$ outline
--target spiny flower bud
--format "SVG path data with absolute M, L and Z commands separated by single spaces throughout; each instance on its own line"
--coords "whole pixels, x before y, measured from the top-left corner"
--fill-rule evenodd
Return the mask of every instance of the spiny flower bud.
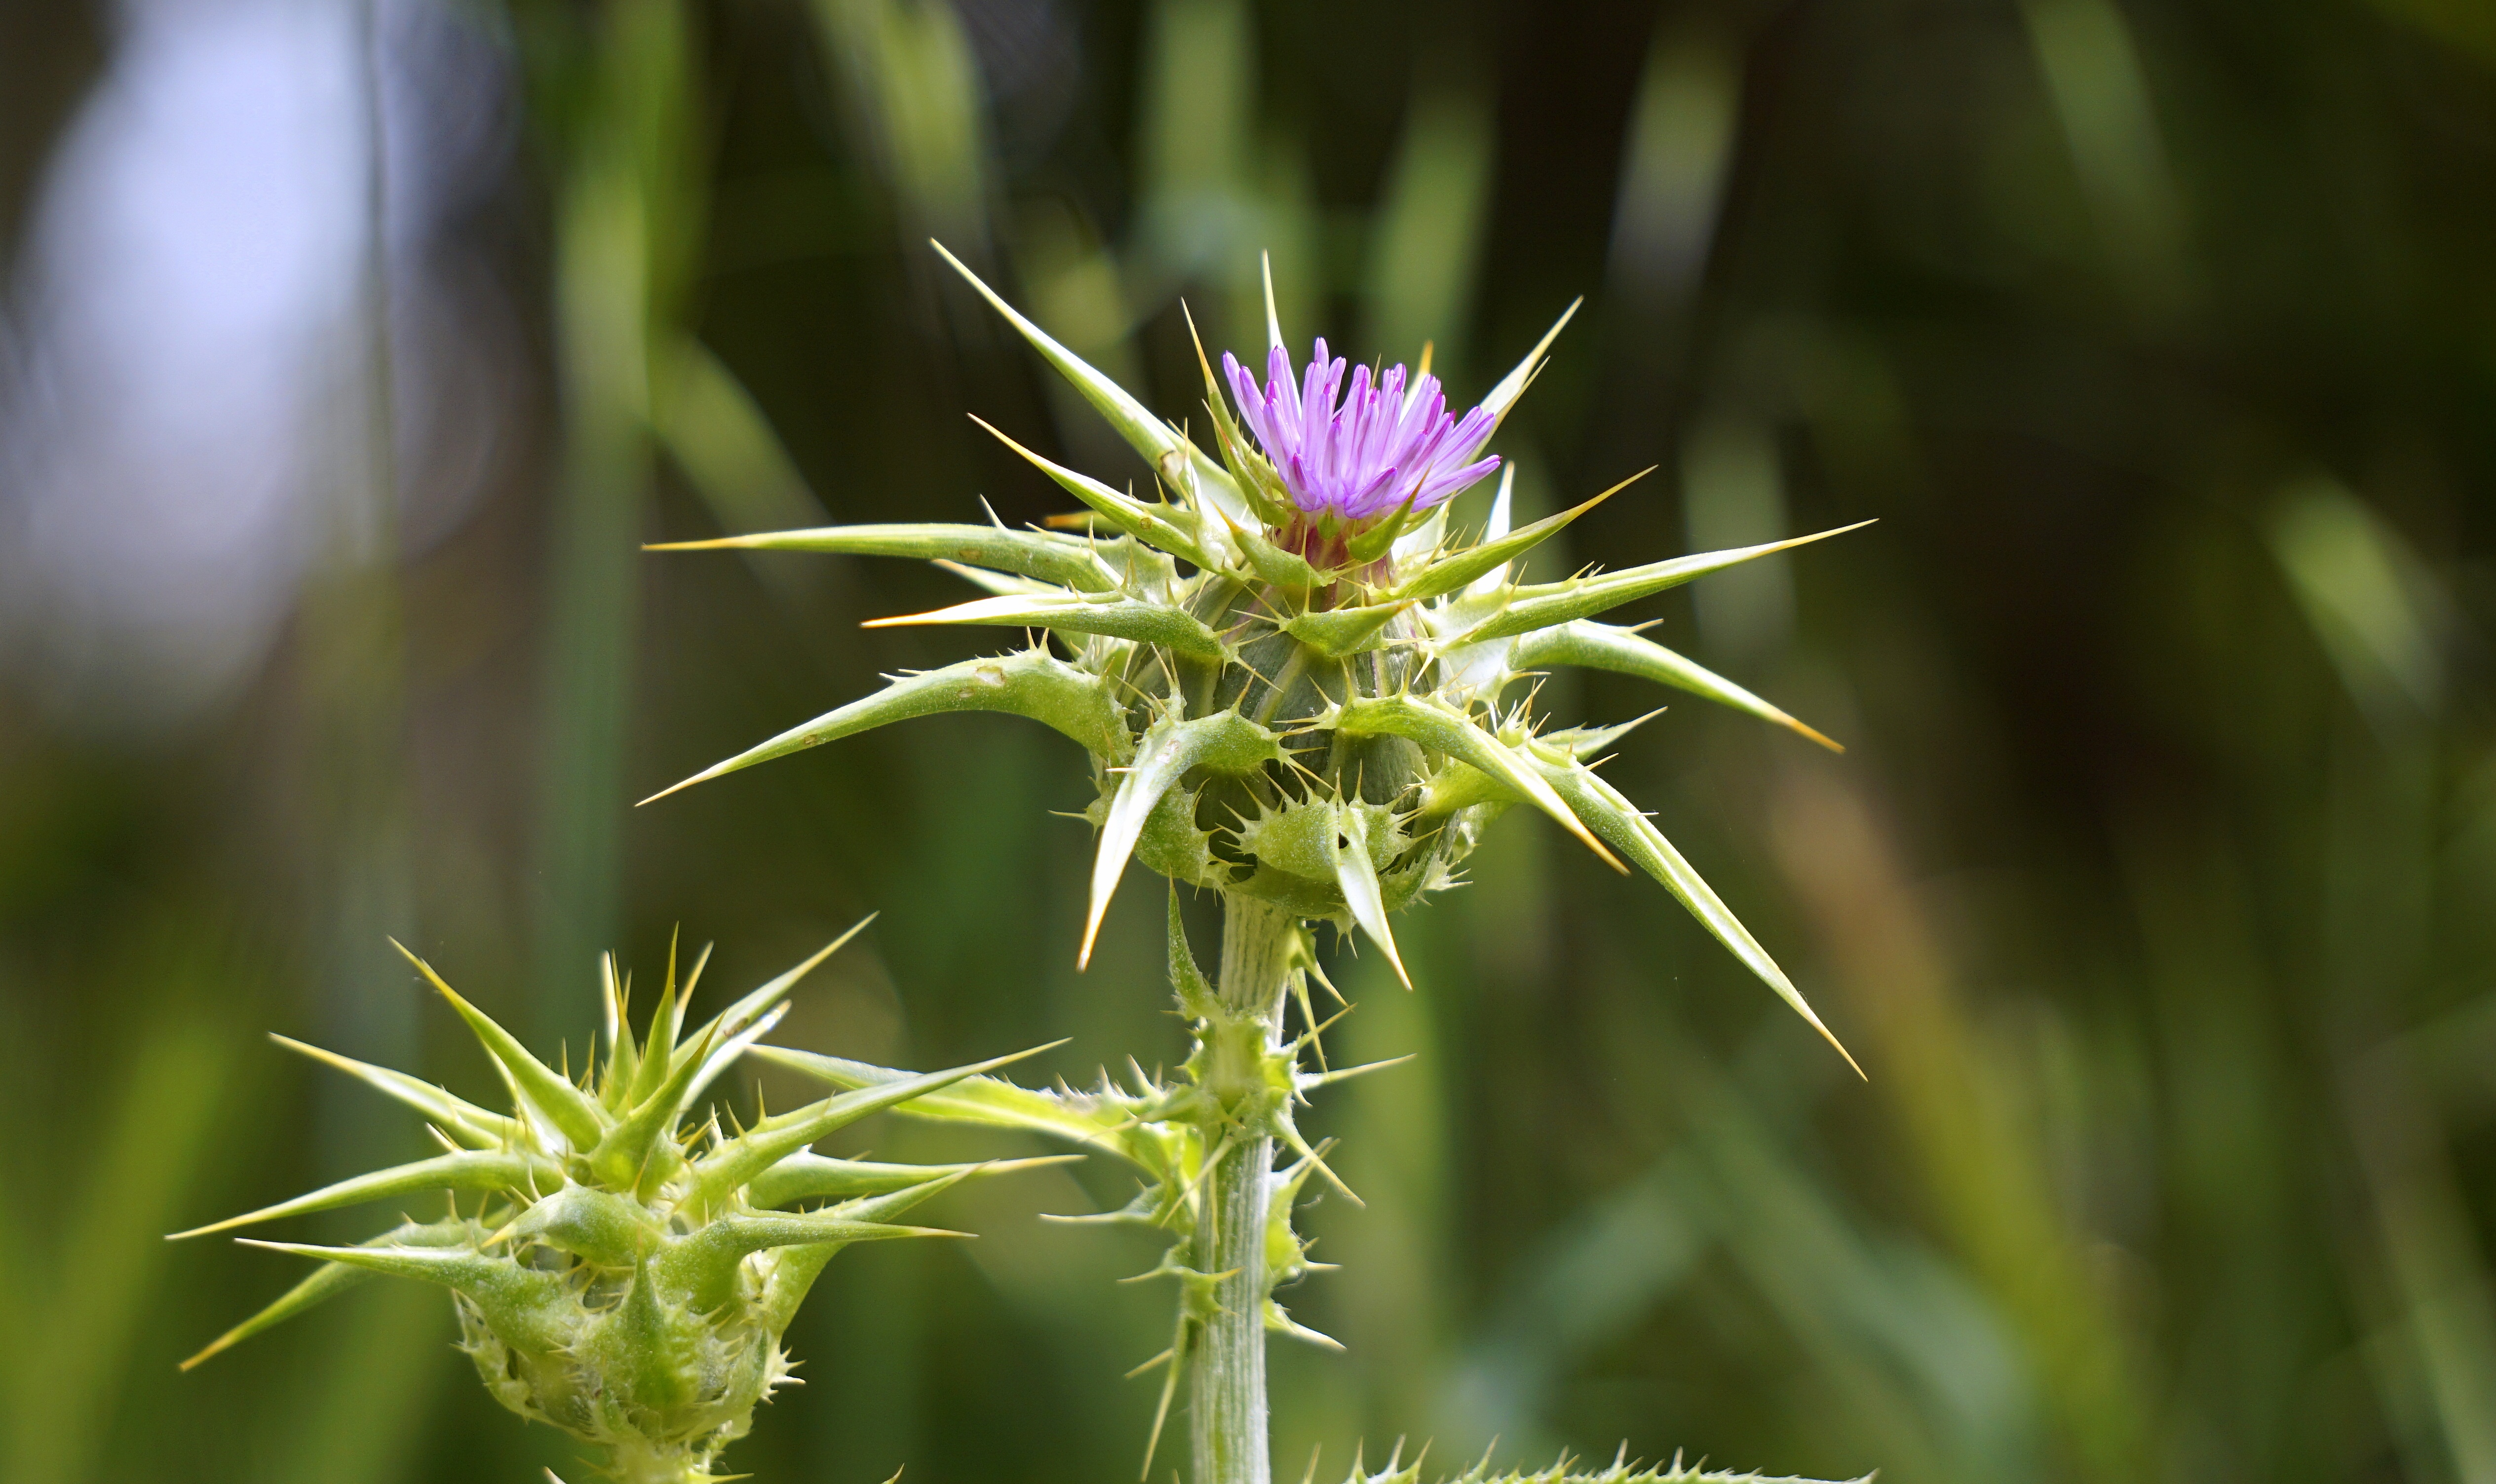
M 512 1410 L 607 1449 L 606 1471 L 622 1484 L 680 1484 L 706 1479 L 718 1451 L 749 1429 L 752 1412 L 790 1374 L 781 1338 L 812 1284 L 835 1252 L 854 1242 L 958 1234 L 892 1223 L 892 1219 L 965 1178 L 1051 1160 L 940 1166 L 867 1163 L 815 1156 L 808 1146 L 860 1118 L 1018 1059 L 1016 1055 L 941 1072 L 896 1077 L 725 1133 L 714 1114 L 695 1112 L 708 1085 L 780 1021 L 796 982 L 856 934 L 852 932 L 687 1034 L 682 1022 L 703 960 L 677 986 L 672 947 L 667 980 L 643 1037 L 629 1034 L 629 984 L 605 961 L 606 1060 L 577 1083 L 539 1060 L 412 954 L 406 956 L 475 1033 L 513 1094 L 513 1112 L 497 1114 L 416 1078 L 287 1040 L 280 1042 L 355 1076 L 422 1114 L 445 1154 L 355 1178 L 178 1237 L 431 1190 L 451 1192 L 451 1215 L 435 1223 L 408 1222 L 354 1248 L 249 1243 L 321 1260 L 311 1278 L 184 1363 L 185 1370 L 374 1276 L 405 1277 L 450 1289 L 466 1351 L 490 1393 Z M 478 1197 L 476 1215 L 459 1210 L 462 1195 Z
M 1700 577 L 1836 532 L 1526 584 L 1514 576 L 1519 560 L 1626 483 L 1543 521 L 1513 529 L 1510 469 L 1481 530 L 1453 529 L 1446 502 L 1500 466 L 1484 446 L 1533 378 L 1569 314 L 1467 415 L 1452 417 L 1429 367 L 1346 374 L 1323 343 L 1296 385 L 1268 293 L 1266 384 L 1225 356 L 1229 396 L 1199 347 L 1215 457 L 1032 324 L 947 254 L 955 266 L 1147 461 L 1164 498 L 1139 499 L 998 437 L 1087 508 L 1063 530 L 945 524 L 850 526 L 746 536 L 669 546 L 844 552 L 936 559 L 989 596 L 877 624 L 983 625 L 1043 631 L 1038 647 L 910 675 L 702 772 L 674 788 L 903 719 L 949 711 L 996 710 L 1044 722 L 1088 749 L 1101 793 L 1089 816 L 1100 830 L 1082 958 L 1130 859 L 1179 881 L 1363 932 L 1403 977 L 1389 914 L 1446 885 L 1491 821 L 1517 803 L 1544 813 L 1616 870 L 1643 869 L 1822 1035 L 1829 1035 L 1790 979 L 1660 831 L 1585 760 L 1629 727 L 1545 731 L 1516 683 L 1562 664 L 1618 671 L 1671 686 L 1835 745 L 1752 693 L 1599 614 Z

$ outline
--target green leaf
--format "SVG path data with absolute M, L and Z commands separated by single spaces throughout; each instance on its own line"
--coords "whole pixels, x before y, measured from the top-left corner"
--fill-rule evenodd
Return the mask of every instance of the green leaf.
M 1626 874 L 1627 868 L 1582 824 L 1526 758 L 1477 726 L 1470 716 L 1435 699 L 1405 695 L 1359 699 L 1338 708 L 1321 723 L 1358 735 L 1399 735 L 1462 761 L 1504 784 L 1567 828 L 1612 867 Z
M 355 1077 L 424 1115 L 455 1140 L 481 1150 L 500 1149 L 519 1135 L 516 1121 L 468 1102 L 432 1084 L 395 1070 L 364 1063 L 272 1033 L 271 1041 Z
M 1293 637 L 1330 658 L 1340 658 L 1383 645 L 1381 636 L 1388 623 L 1411 605 L 1408 600 L 1387 603 L 1309 611 L 1282 621 L 1280 627 Z
M 645 804 L 715 777 L 899 721 L 948 712 L 1006 712 L 1045 723 L 1112 762 L 1123 761 L 1131 747 L 1122 713 L 1108 681 L 1035 651 L 962 662 L 953 665 L 896 678 L 886 689 L 791 729 L 640 801 Z
M 845 1247 L 858 1242 L 915 1237 L 964 1237 L 967 1233 L 842 1219 L 826 1215 L 769 1213 L 752 1216 L 729 1216 L 715 1219 L 691 1235 L 672 1241 L 651 1263 L 663 1283 L 700 1312 L 721 1309 L 734 1298 L 737 1274 L 745 1255 L 766 1249 L 796 1246 Z
M 1182 1012 L 1193 1021 L 1209 1021 L 1219 1010 L 1214 989 L 1196 961 L 1189 943 L 1180 908 L 1179 895 L 1174 882 L 1169 894 L 1167 929 L 1167 952 L 1168 972 Z
M 985 625 L 1031 628 L 1104 635 L 1157 645 L 1208 660 L 1222 661 L 1228 652 L 1218 634 L 1183 608 L 1165 603 L 1128 599 L 1100 600 L 1067 594 L 1048 596 L 1001 596 L 976 600 L 938 610 L 868 621 L 863 627 L 873 629 L 917 625 Z
M 1476 642 L 1531 632 L 1586 617 L 1739 564 L 1855 530 L 1873 522 L 1865 521 L 1802 537 L 1763 544 L 1698 554 L 1564 581 L 1513 589 L 1496 615 L 1459 636 L 1454 642 Z
M 1393 590 L 1389 597 L 1400 600 L 1418 600 L 1441 596 L 1464 588 L 1480 577 L 1505 566 L 1557 533 L 1629 484 L 1654 471 L 1652 465 L 1575 508 L 1440 559 Z
M 1118 579 L 1098 558 L 1089 540 L 1057 534 L 963 523 L 915 523 L 853 525 L 781 531 L 702 541 L 650 544 L 642 549 L 655 551 L 739 550 L 828 552 L 952 562 L 1014 573 L 1065 587 L 1099 592 L 1115 590 Z
M 546 1116 L 577 1151 L 590 1149 L 600 1141 L 608 1121 L 607 1113 L 575 1085 L 538 1060 L 505 1030 L 458 995 L 421 958 L 394 940 L 390 942 L 451 1004 L 496 1061 L 505 1067 L 524 1098 Z
M 699 1216 L 722 1210 L 735 1190 L 784 1158 L 866 1116 L 975 1075 L 1064 1044 L 1061 1040 L 990 1060 L 839 1095 L 805 1108 L 765 1119 L 697 1161 L 679 1208 Z
M 186 1373 L 218 1354 L 378 1276 L 367 1269 L 333 1261 L 323 1263 L 314 1273 L 262 1311 L 225 1333 L 179 1365 Z M 415 1246 L 464 1246 L 475 1234 L 472 1223 L 457 1221 L 428 1224 L 410 1222 L 360 1245 L 367 1247 Z
M 1285 524 L 1294 511 L 1290 496 L 1270 464 L 1246 439 L 1232 414 L 1229 393 L 1213 375 L 1192 317 L 1183 300 L 1181 305 L 1206 388 L 1206 406 L 1214 425 L 1217 444 L 1235 484 L 1256 517 L 1271 527 Z M 1232 526 L 1235 535 L 1242 527 L 1233 519 Z M 1222 511 L 1227 521 L 1232 519 L 1228 511 Z
M 695 1055 L 675 1065 L 664 1081 L 619 1121 L 585 1154 L 589 1172 L 609 1190 L 627 1191 L 666 1177 L 680 1156 L 672 1137 L 695 1081 L 709 1064 L 710 1039 L 706 1036 Z M 662 1048 L 656 1061 L 665 1066 L 667 1052 Z
M 1326 835 L 1336 881 L 1357 923 L 1379 946 L 1408 992 L 1414 987 L 1394 943 L 1370 850 L 1368 811 L 1337 799 L 1333 804 L 1334 826 Z
M 663 1220 L 639 1200 L 582 1185 L 567 1184 L 563 1189 L 534 1204 L 490 1241 L 515 1244 L 542 1243 L 577 1255 L 594 1264 L 613 1268 L 631 1267 L 659 1250 L 669 1236 Z
M 400 1245 L 337 1248 L 239 1239 L 244 1245 L 339 1263 L 382 1275 L 405 1278 L 452 1288 L 476 1304 L 497 1335 L 515 1347 L 542 1354 L 571 1342 L 574 1306 L 562 1276 L 523 1266 L 507 1257 L 489 1257 L 466 1249 L 445 1250 Z
M 347 1179 L 278 1204 L 203 1226 L 172 1234 L 168 1240 L 181 1240 L 274 1220 L 429 1190 L 512 1192 L 526 1197 L 535 1187 L 559 1187 L 564 1177 L 560 1166 L 545 1158 L 518 1153 L 468 1151 L 449 1154 Z
M 1193 488 L 1234 507 L 1234 513 L 1245 513 L 1238 491 L 1230 476 L 1116 384 L 1065 348 L 997 294 L 939 242 L 934 248 L 1044 356 L 1166 480 L 1177 488 Z
M 958 1164 L 927 1165 L 849 1160 L 799 1151 L 758 1176 L 746 1187 L 746 1199 L 757 1208 L 767 1209 L 804 1200 L 846 1200 L 911 1190 L 952 1175 L 981 1178 L 1026 1169 L 1078 1161 L 1081 1156 L 1067 1155 Z
M 1532 670 L 1557 665 L 1570 665 L 1629 674 L 1679 689 L 1788 728 L 1830 750 L 1842 753 L 1845 748 L 1752 693 L 1631 630 L 1582 619 L 1523 635 L 1511 650 L 1510 665 L 1517 670 Z
M 1166 504 L 1157 509 L 1080 473 L 1049 461 L 1014 440 L 976 415 L 972 419 L 1099 514 L 1106 521 L 1131 537 L 1208 570 L 1223 565 L 1204 546 L 1198 532 L 1186 528 L 1196 523 L 1194 513 Z
M 1260 578 L 1272 585 L 1303 591 L 1317 586 L 1327 580 L 1302 557 L 1274 544 L 1254 527 L 1231 523 L 1229 529 L 1232 543 Z
M 1664 885 L 1700 924 L 1827 1040 L 1861 1077 L 1862 1070 L 1775 962 L 1649 819 L 1590 769 L 1571 757 L 1550 750 L 1528 748 L 1540 772 L 1587 824 Z
M 707 944 L 695 965 L 691 979 L 679 990 L 676 978 L 676 939 L 672 933 L 661 998 L 648 1025 L 635 1077 L 625 1100 L 626 1107 L 640 1104 L 671 1077 L 686 1004 L 710 952 Z
M 996 1078 L 975 1076 L 895 1105 L 895 1112 L 930 1119 L 1041 1132 L 1131 1159 L 1136 1158 L 1118 1134 L 1136 1122 L 1134 1107 L 1128 1099 L 1038 1091 Z M 771 1046 L 758 1046 L 754 1056 L 842 1088 L 857 1089 L 895 1086 L 913 1079 L 915 1074 L 839 1058 Z
M 1090 882 L 1090 903 L 1077 967 L 1086 967 L 1100 924 L 1149 815 L 1162 798 L 1189 771 L 1200 768 L 1229 776 L 1244 776 L 1282 757 L 1277 735 L 1232 711 L 1190 722 L 1165 717 L 1145 731 L 1112 799 L 1102 831 Z
M 1401 505 L 1376 524 L 1347 540 L 1345 549 L 1352 564 L 1364 565 L 1385 556 L 1399 539 L 1414 527 L 1437 518 L 1439 507 L 1424 513 L 1419 523 L 1413 519 L 1414 504 L 1420 493 L 1419 482 Z

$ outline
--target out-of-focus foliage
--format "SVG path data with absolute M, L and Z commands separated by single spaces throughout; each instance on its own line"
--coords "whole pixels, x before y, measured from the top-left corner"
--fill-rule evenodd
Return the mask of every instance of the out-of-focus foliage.
M 1421 1053 L 1326 1110 L 1365 1207 L 1320 1206 L 1315 1255 L 1351 1269 L 1288 1300 L 1346 1354 L 1277 1352 L 1278 1456 L 1435 1438 L 1434 1459 L 1700 1455 L 1902 1481 L 2496 1480 L 2496 723 L 2485 698 L 2496 606 L 2496 55 L 2476 7 L 2451 0 L 1886 0 L 1414 9 L 1232 0 L 142 0 L 0 6 L 0 209 L 12 284 L 0 336 L 0 1478 L 519 1479 L 569 1451 L 476 1396 L 437 1300 L 375 1285 L 188 1377 L 173 1363 L 292 1278 L 282 1256 L 158 1243 L 155 1234 L 421 1153 L 398 1126 L 253 1042 L 270 1028 L 488 1096 L 382 939 L 469 967 L 481 1006 L 556 1036 L 590 1013 L 588 949 L 612 932 L 654 968 L 672 921 L 724 943 L 721 981 L 756 980 L 871 909 L 886 913 L 775 1038 L 837 1056 L 922 1067 L 1071 1035 L 1051 1072 L 1181 1041 L 1162 1008 L 1159 899 L 1123 892 L 1086 974 L 1073 972 L 1089 850 L 1063 741 L 1002 721 L 877 733 L 631 815 L 628 800 L 979 635 L 855 626 L 971 596 L 941 573 L 817 556 L 656 563 L 631 544 L 810 521 L 1038 520 L 1067 502 L 959 416 L 971 409 L 1055 459 L 1107 470 L 1123 458 L 922 248 L 937 231 L 1077 353 L 1171 410 L 1197 394 L 1180 295 L 1215 349 L 1261 344 L 1254 254 L 1271 249 L 1290 332 L 1400 361 L 1429 336 L 1455 395 L 1478 394 L 1577 293 L 1590 301 L 1507 430 L 1522 522 L 1663 463 L 1546 547 L 1535 573 L 1882 518 L 1850 541 L 1647 603 L 1664 641 L 1829 730 L 1845 757 L 1684 704 L 1626 740 L 1609 765 L 1791 972 L 1871 1074 L 1859 1085 L 1670 905 L 1523 822 L 1473 857 L 1473 884 L 1398 924 L 1412 996 L 1369 954 L 1338 963 L 1344 1059 Z M 791 1336 L 807 1387 L 764 1410 L 738 1463 L 769 1478 L 1123 1478 L 1149 1428 L 1165 1296 L 1111 1284 L 1154 1253 L 1033 1220 L 1126 1200 L 1100 1161 L 957 1192 L 967 1244 L 889 1244 L 843 1258 Z M 894 1123 L 827 1151 L 918 1159 L 990 1153 Z M 1567 709 L 1626 720 L 1640 688 L 1593 675 Z

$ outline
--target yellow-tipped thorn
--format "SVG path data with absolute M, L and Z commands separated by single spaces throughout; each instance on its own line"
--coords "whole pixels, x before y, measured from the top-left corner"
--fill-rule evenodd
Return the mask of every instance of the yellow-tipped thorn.
M 1837 754 L 1846 754 L 1846 747 L 1807 725 L 1793 717 L 1780 711 L 1776 718 L 1777 722 L 1800 735 Z
M 640 548 L 645 551 L 678 551 L 743 548 L 753 546 L 757 538 L 746 536 L 733 536 L 697 541 L 654 543 L 643 543 Z
M 669 796 L 698 784 L 722 775 L 726 769 L 715 766 L 683 780 L 638 802 L 635 807 L 641 807 Z

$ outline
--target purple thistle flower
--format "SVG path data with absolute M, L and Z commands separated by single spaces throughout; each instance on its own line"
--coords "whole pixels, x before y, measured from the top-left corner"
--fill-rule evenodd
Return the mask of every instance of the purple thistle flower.
M 1345 391 L 1346 360 L 1328 357 L 1326 341 L 1319 338 L 1302 384 L 1295 386 L 1287 354 L 1280 346 L 1270 351 L 1265 387 L 1227 351 L 1223 368 L 1244 418 L 1303 514 L 1357 521 L 1392 512 L 1409 502 L 1417 511 L 1440 505 L 1499 467 L 1496 455 L 1466 462 L 1489 435 L 1497 419 L 1479 406 L 1459 419 L 1450 416 L 1438 379 L 1424 372 L 1407 388 L 1407 369 L 1399 363 L 1374 384 L 1368 366 L 1354 367 Z

